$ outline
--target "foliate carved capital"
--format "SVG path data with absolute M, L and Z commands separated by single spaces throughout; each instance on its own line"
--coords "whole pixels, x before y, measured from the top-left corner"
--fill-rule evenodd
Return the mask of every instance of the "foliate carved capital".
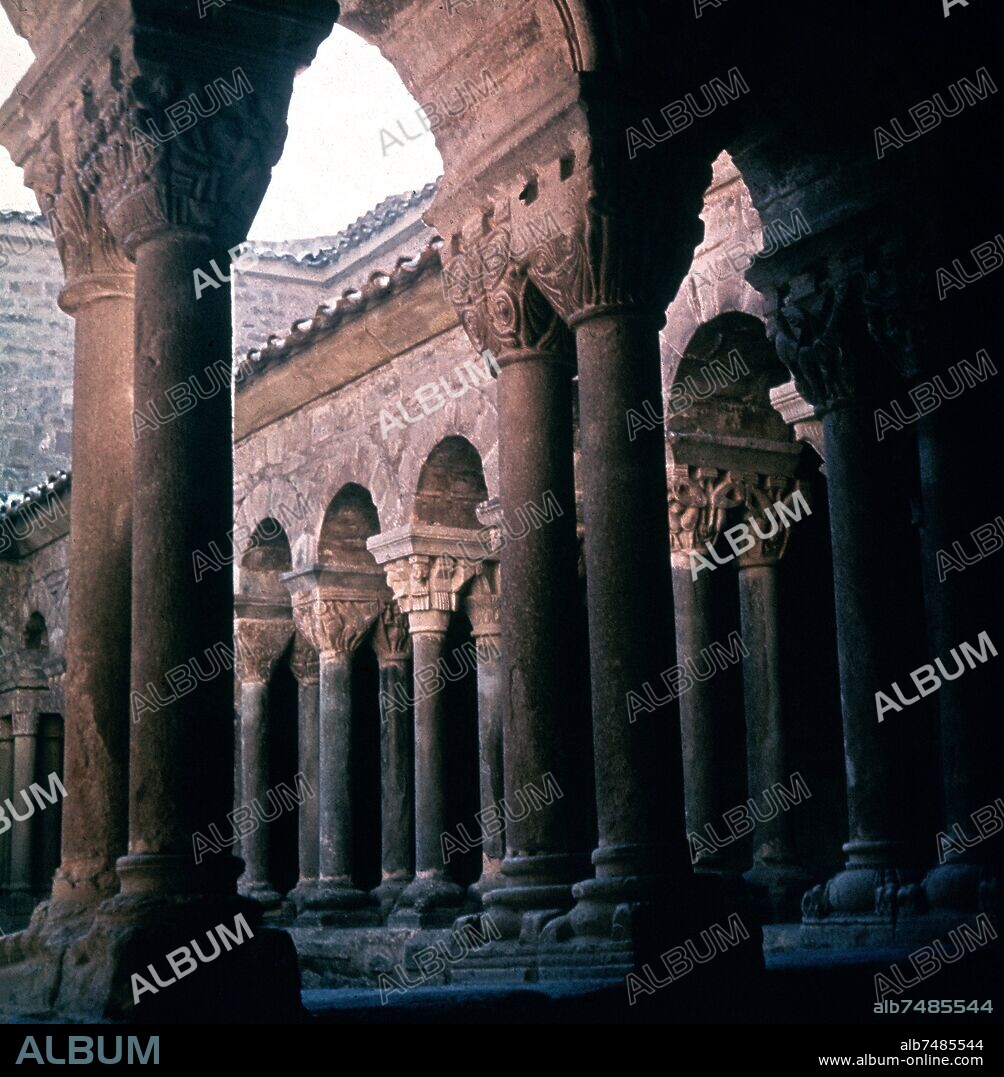
M 77 125 L 76 163 L 84 192 L 97 200 L 113 234 L 130 255 L 145 240 L 164 231 L 185 231 L 203 235 L 224 246 L 241 242 L 268 186 L 272 167 L 278 160 L 286 134 L 285 113 L 291 90 L 281 75 L 269 77 L 263 69 L 235 63 L 235 54 L 210 53 L 197 69 L 183 69 L 180 63 L 158 63 L 115 49 L 93 79 L 83 83 Z
M 403 613 L 430 611 L 454 612 L 458 609 L 459 593 L 475 574 L 477 569 L 469 563 L 448 554 L 437 555 L 412 554 L 408 557 L 389 562 L 384 566 L 388 582 L 398 606 Z
M 678 466 L 669 477 L 669 522 L 672 553 L 685 555 L 714 543 L 726 524 L 729 512 L 744 502 L 743 485 L 735 474 L 714 468 Z
M 513 260 L 511 231 L 499 225 L 476 243 L 473 252 L 461 239 L 453 256 L 444 259 L 443 275 L 445 291 L 456 308 L 462 325 L 472 343 L 479 352 L 489 351 L 498 356 L 519 351 L 553 352 L 557 356 L 570 358 L 573 352 L 568 333 L 560 318 L 531 281 L 525 269 Z M 490 259 L 485 256 L 485 250 L 493 252 Z
M 385 605 L 374 626 L 373 645 L 380 663 L 406 661 L 410 656 L 412 650 L 407 618 L 401 611 L 396 602 L 391 602 Z
M 238 681 L 267 683 L 275 666 L 288 645 L 293 632 L 293 623 L 283 619 L 250 619 L 238 618 L 235 622 L 236 673 Z
M 25 179 L 36 195 L 40 208 L 49 221 L 67 281 L 71 287 L 87 278 L 133 277 L 133 267 L 108 228 L 97 200 L 84 186 L 76 164 L 72 132 L 72 118 L 64 116 L 62 124 L 53 123 L 39 141 L 37 150 L 25 164 Z
M 646 218 L 641 208 L 636 205 L 620 211 L 603 210 L 590 205 L 574 228 L 557 236 L 531 253 L 527 271 L 538 289 L 570 327 L 599 314 L 621 311 L 643 314 L 661 326 L 671 294 L 667 294 L 659 267 L 658 232 Z
M 786 552 L 792 529 L 779 519 L 776 507 L 779 503 L 797 511 L 791 500 L 797 491 L 805 493 L 806 487 L 801 481 L 790 477 L 766 476 L 762 475 L 744 476 L 741 481 L 746 511 L 745 520 L 750 525 L 748 537 L 754 541 L 754 546 L 739 556 L 739 568 L 776 564 Z
M 381 604 L 374 599 L 342 598 L 300 592 L 293 600 L 293 615 L 297 629 L 319 654 L 332 652 L 344 654 L 350 654 L 356 650 L 381 612 Z
M 777 333 L 775 343 L 779 357 L 792 373 L 797 390 L 815 409 L 817 416 L 861 402 L 880 387 L 901 363 L 910 364 L 914 360 L 898 353 L 910 335 L 899 321 L 881 315 L 875 301 L 867 299 L 864 278 L 856 277 L 838 287 L 828 287 L 807 301 L 786 303 L 777 313 Z
M 918 279 L 920 269 L 905 265 L 901 259 L 887 259 L 884 265 L 866 275 L 863 292 L 864 313 L 869 337 L 889 368 L 895 370 L 900 377 L 908 381 L 918 378 L 931 366 L 933 358 L 925 326 L 926 282 Z
M 477 638 L 488 636 L 499 636 L 501 632 L 501 598 L 499 584 L 499 567 L 497 563 L 484 563 L 472 584 L 464 603 L 464 610 L 471 623 L 473 636 Z
M 300 685 L 319 683 L 319 659 L 318 652 L 310 644 L 302 634 L 298 631 L 295 638 L 290 660 L 291 669 L 294 677 Z

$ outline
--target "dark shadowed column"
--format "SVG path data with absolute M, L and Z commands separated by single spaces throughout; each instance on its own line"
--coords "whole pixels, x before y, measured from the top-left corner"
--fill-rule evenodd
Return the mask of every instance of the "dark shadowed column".
M 402 892 L 414 877 L 414 749 L 413 718 L 410 701 L 412 684 L 410 671 L 411 645 L 406 619 L 393 603 L 384 609 L 375 627 L 373 640 L 379 663 L 381 731 L 380 745 L 381 765 L 381 883 L 374 893 L 385 915 L 392 910 Z
M 11 863 L 9 892 L 14 895 L 31 895 L 33 890 L 35 832 L 38 826 L 38 814 L 41 809 L 29 787 L 35 780 L 40 718 L 37 712 L 23 713 L 14 712 L 13 721 L 13 788 L 9 813 L 11 820 Z M 23 818 L 19 820 L 13 817 L 15 812 Z M 44 787 L 47 791 L 50 783 L 44 782 Z
M 720 682 L 716 687 L 714 676 L 703 682 L 694 676 L 694 667 L 703 670 L 708 662 L 715 668 L 709 649 L 714 639 L 712 606 L 715 576 L 706 570 L 693 579 L 690 561 L 685 551 L 673 551 L 672 558 L 673 589 L 678 664 L 692 683 L 679 697 L 687 831 L 700 839 L 700 846 L 695 841 L 691 854 L 697 871 L 725 871 L 729 860 L 716 845 L 715 838 L 724 836 L 722 812 L 736 802 L 723 787 L 723 750 L 721 724 L 722 719 Z M 654 715 L 637 715 L 636 721 L 667 720 L 665 710 L 657 710 Z M 656 699 L 666 697 L 669 687 L 664 680 L 653 686 Z
M 502 824 L 501 800 L 505 795 L 504 782 L 503 687 L 501 637 L 501 602 L 499 594 L 489 593 L 487 589 L 468 595 L 465 607 L 471 625 L 477 651 L 479 782 L 481 813 L 487 813 L 485 820 L 498 816 Z M 490 834 L 483 824 L 475 838 L 482 841 L 482 873 L 471 888 L 472 894 L 479 898 L 505 884 L 501 876 L 505 847 L 504 824 Z
M 299 910 L 309 904 L 310 897 L 317 887 L 319 871 L 319 716 L 320 712 L 319 691 L 319 662 L 317 653 L 298 636 L 293 655 L 293 670 L 298 686 L 298 766 L 312 792 L 299 807 L 298 822 L 298 854 L 299 876 L 297 885 L 290 896 Z
M 799 775 L 792 775 L 789 769 L 783 683 L 780 654 L 780 626 L 778 600 L 778 569 L 791 534 L 789 527 L 778 527 L 770 539 L 759 539 L 759 534 L 771 534 L 773 522 L 751 513 L 759 527 L 754 547 L 739 557 L 740 624 L 743 647 L 743 680 L 746 727 L 748 794 L 757 811 L 752 811 L 753 867 L 743 876 L 766 896 L 772 918 L 777 921 L 797 919 L 802 896 L 812 879 L 798 861 L 787 802 L 779 800 L 777 790 L 782 785 L 796 803 L 812 794 Z M 761 478 L 762 493 L 750 507 L 755 511 L 786 497 L 792 486 L 789 480 Z M 760 494 L 760 485 L 753 492 Z
M 177 414 L 171 407 L 195 377 L 205 386 L 217 361 L 230 365 L 230 285 L 196 296 L 194 272 L 225 255 L 207 234 L 169 224 L 148 227 L 136 236 L 137 294 L 144 297 L 137 308 L 134 380 L 137 409 L 169 418 L 145 420 L 136 440 L 134 477 L 132 686 L 134 718 L 130 748 L 130 854 L 118 863 L 123 894 L 231 892 L 241 865 L 226 853 L 196 866 L 191 856 L 192 833 L 231 811 L 233 672 L 233 593 L 228 572 L 210 573 L 196 581 L 192 559 L 197 550 L 225 549 L 231 521 L 232 490 L 231 403 L 227 387 Z
M 875 519 L 888 520 L 889 534 L 897 534 L 898 520 L 890 518 L 884 486 L 866 478 L 889 470 L 875 434 L 874 405 L 882 400 L 882 366 L 865 332 L 865 318 L 858 290 L 850 286 L 844 293 L 823 295 L 820 316 L 789 306 L 779 317 L 778 354 L 795 376 L 796 387 L 822 420 L 825 444 L 849 823 L 846 867 L 826 884 L 814 887 L 803 899 L 803 913 L 813 921 L 833 913 L 893 916 L 904 886 L 912 885 L 917 873 L 908 867 L 901 788 L 909 751 L 906 728 L 878 721 L 876 693 L 910 670 L 899 667 L 897 649 L 903 634 L 895 614 L 905 581 L 889 559 L 876 556 L 873 539 Z
M 255 801 L 268 813 L 266 793 L 268 785 L 268 686 L 262 680 L 242 680 L 241 686 L 242 774 L 242 806 L 249 806 Z M 242 843 L 245 870 L 240 882 L 240 892 L 268 907 L 277 905 L 280 897 L 268 880 L 269 842 L 268 824 L 259 821 L 254 830 L 245 836 Z
M 654 880 L 668 871 L 688 873 L 679 749 L 669 748 L 668 722 L 629 721 L 627 693 L 643 691 L 645 683 L 657 684 L 662 671 L 670 665 L 672 604 L 670 582 L 665 451 L 661 426 L 630 441 L 626 414 L 631 410 L 643 415 L 646 401 L 656 404 L 661 400 L 659 318 L 636 310 L 600 311 L 584 313 L 574 321 L 578 351 L 587 588 L 599 844 L 592 857 L 597 878 L 577 884 L 572 923 L 577 933 L 608 935 L 615 905 L 651 894 Z
M 240 686 L 241 748 L 240 754 L 241 772 L 239 807 L 242 819 L 254 827 L 244 834 L 242 842 L 245 869 L 239 883 L 240 893 L 270 908 L 276 907 L 282 898 L 269 879 L 271 825 L 267 817 L 273 813 L 268 794 L 272 732 L 269 727 L 269 680 L 293 633 L 292 618 L 254 616 L 260 612 L 255 603 L 243 598 L 238 602 L 238 618 L 235 624 L 237 655 L 236 671 Z

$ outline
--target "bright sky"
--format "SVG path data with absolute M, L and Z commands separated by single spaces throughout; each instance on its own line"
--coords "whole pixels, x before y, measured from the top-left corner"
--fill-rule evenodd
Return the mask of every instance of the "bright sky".
M 440 175 L 443 166 L 431 133 L 425 132 L 415 113 L 419 106 L 379 50 L 338 25 L 320 48 L 314 64 L 296 80 L 289 116 L 289 138 L 266 197 L 250 231 L 251 239 L 286 240 L 334 234 L 388 196 L 419 188 Z M 33 58 L 30 49 L 14 32 L 4 12 L 0 8 L 0 100 L 6 99 Z M 33 194 L 23 186 L 23 176 L 0 147 L 0 209 L 38 210 Z M 384 128 L 395 136 L 381 138 Z

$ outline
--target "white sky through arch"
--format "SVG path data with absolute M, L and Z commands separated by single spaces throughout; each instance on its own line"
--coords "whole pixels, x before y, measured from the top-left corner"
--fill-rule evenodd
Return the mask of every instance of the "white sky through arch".
M 289 134 L 282 158 L 274 172 L 272 182 L 250 231 L 251 239 L 288 240 L 335 234 L 389 195 L 418 189 L 441 174 L 442 163 L 432 134 L 425 131 L 416 114 L 419 104 L 410 95 L 392 65 L 374 47 L 338 25 L 320 47 L 313 65 L 297 77 L 289 114 Z M 8 97 L 33 58 L 27 44 L 15 34 L 5 13 L 0 9 L 0 101 Z M 5 150 L 0 147 L 0 209 L 38 210 L 37 202 Z M 381 138 L 383 129 L 393 133 L 393 138 Z

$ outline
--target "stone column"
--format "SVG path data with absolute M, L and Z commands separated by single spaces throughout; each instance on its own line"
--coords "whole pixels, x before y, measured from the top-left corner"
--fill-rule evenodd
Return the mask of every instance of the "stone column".
M 578 902 L 570 915 L 547 926 L 549 937 L 560 938 L 572 934 L 612 938 L 615 916 L 629 934 L 637 912 L 668 895 L 667 878 L 679 879 L 678 898 L 691 875 L 685 832 L 681 757 L 674 713 L 662 721 L 629 721 L 627 697 L 657 683 L 671 663 L 673 641 L 664 431 L 660 425 L 634 436 L 629 429 L 628 412 L 642 414 L 662 401 L 660 332 L 673 288 L 686 269 L 682 256 L 668 274 L 660 260 L 656 223 L 633 211 L 639 188 L 586 192 L 585 209 L 574 233 L 560 237 L 532 259 L 529 270 L 535 284 L 574 331 L 578 358 L 581 451 L 598 845 L 591 856 L 596 875 L 572 888 Z M 698 212 L 701 188 L 694 187 L 694 214 Z M 617 188 L 616 167 L 606 178 Z
M 522 268 L 500 261 L 497 270 L 470 282 L 463 273 L 446 273 L 462 323 L 477 348 L 498 353 L 499 476 L 502 522 L 508 536 L 501 548 L 502 699 L 504 719 L 504 785 L 507 804 L 523 817 L 506 821 L 503 886 L 483 895 L 495 926 L 511 937 L 520 936 L 529 915 L 535 931 L 571 905 L 571 885 L 586 869 L 585 856 L 577 852 L 569 814 L 576 791 L 569 768 L 572 713 L 566 678 L 571 665 L 572 623 L 576 614 L 577 550 L 572 422 L 573 343 L 560 318 Z M 553 782 L 557 789 L 547 804 L 523 813 L 519 801 L 531 783 L 538 789 Z M 480 249 L 511 251 L 510 234 L 503 228 L 477 239 Z M 518 439 L 504 434 L 517 428 L 526 432 Z
M 299 807 L 298 824 L 298 850 L 299 876 L 297 885 L 290 896 L 298 910 L 309 906 L 310 900 L 317 888 L 319 875 L 319 813 L 320 803 L 319 728 L 320 722 L 319 675 L 319 660 L 316 653 L 298 633 L 293 656 L 293 672 L 298 684 L 298 767 L 314 794 Z
M 277 908 L 282 897 L 272 886 L 269 875 L 270 825 L 260 817 L 271 812 L 268 796 L 270 763 L 269 686 L 271 675 L 294 629 L 290 619 L 252 619 L 242 615 L 236 622 L 237 674 L 240 685 L 241 759 L 240 807 L 251 811 L 255 828 L 243 837 L 241 845 L 245 868 L 239 883 L 239 892 L 268 908 Z
M 95 200 L 114 240 L 136 266 L 133 369 L 132 572 L 128 846 L 116 865 L 121 892 L 98 906 L 86 940 L 87 961 L 63 960 L 56 1008 L 115 1019 L 127 1006 L 140 1021 L 162 1010 L 204 1014 L 206 997 L 246 1020 L 299 1007 L 298 976 L 291 941 L 281 933 L 260 931 L 240 949 L 243 976 L 221 971 L 222 961 L 171 988 L 170 998 L 144 998 L 133 1011 L 128 975 L 243 909 L 256 918 L 235 892 L 241 861 L 224 851 L 195 862 L 192 834 L 227 817 L 233 803 L 233 583 L 226 571 L 194 576 L 193 557 L 228 548 L 232 526 L 231 292 L 223 277 L 259 206 L 282 150 L 293 80 L 329 31 L 338 6 L 323 2 L 257 10 L 251 29 L 236 11 L 220 8 L 188 23 L 160 4 L 127 6 L 113 18 L 87 22 L 87 49 L 55 53 L 53 35 L 42 36 L 38 75 L 60 69 L 60 78 L 21 107 L 14 125 L 30 134 L 48 130 L 55 118 L 41 111 L 59 104 L 72 112 L 74 166 L 83 190 Z M 117 752 L 120 717 L 82 740 L 88 757 Z M 100 761 L 100 776 L 114 787 L 120 763 Z M 80 773 L 71 749 L 66 781 Z M 262 39 L 279 43 L 266 53 L 256 46 Z M 121 662 L 116 652 L 99 660 Z
M 437 670 L 444 655 L 444 646 L 451 615 L 448 611 L 427 610 L 409 612 L 408 621 L 413 646 L 415 739 L 415 879 L 403 892 L 393 919 L 404 923 L 416 918 L 424 924 L 431 924 L 441 918 L 450 923 L 465 899 L 464 889 L 450 880 L 443 859 L 441 837 L 448 830 L 446 761 L 448 734 L 444 698 L 441 690 L 428 690 L 429 672 Z
M 792 778 L 788 764 L 785 708 L 779 648 L 778 570 L 792 532 L 788 527 L 779 527 L 771 538 L 761 539 L 759 534 L 772 534 L 772 521 L 764 518 L 764 510 L 785 499 L 799 484 L 787 479 L 758 476 L 756 481 L 745 484 L 749 516 L 760 530 L 750 532 L 756 544 L 739 558 L 741 636 L 744 644 L 743 677 L 747 740 L 748 795 L 760 805 L 766 793 L 780 783 L 789 789 Z M 812 880 L 799 862 L 792 833 L 791 817 L 785 809 L 768 799 L 765 813 L 773 803 L 778 809 L 772 818 L 764 820 L 754 816 L 753 847 L 753 867 L 744 875 L 749 883 L 766 894 L 773 920 L 777 921 L 797 919 L 802 896 Z
M 28 789 L 36 779 L 36 765 L 40 719 L 37 713 L 14 713 L 13 724 L 13 774 L 11 844 L 11 864 L 9 890 L 10 894 L 29 896 L 34 893 L 33 878 L 33 837 L 37 824 L 37 813 L 41 809 Z M 19 821 L 13 818 L 13 810 L 23 817 L 30 809 L 32 815 Z
M 8 798 L 13 799 L 13 744 L 12 720 L 8 718 L 0 721 L 0 802 Z M 10 828 L 0 835 L 0 893 L 5 893 L 9 885 L 11 865 L 11 843 Z
M 401 895 L 389 922 L 409 926 L 445 926 L 451 923 L 465 900 L 465 890 L 450 880 L 442 851 L 441 836 L 447 829 L 447 794 L 446 749 L 449 734 L 442 690 L 444 683 L 439 668 L 450 617 L 458 608 L 459 595 L 477 572 L 467 555 L 478 546 L 475 532 L 425 525 L 408 525 L 397 530 L 376 535 L 367 540 L 367 547 L 383 568 L 398 608 L 407 616 L 412 645 L 414 719 L 415 877 Z
M 834 914 L 893 916 L 899 903 L 912 901 L 903 888 L 911 885 L 916 873 L 907 869 L 899 775 L 910 759 L 904 729 L 878 722 L 874 694 L 895 679 L 897 631 L 895 616 L 896 568 L 874 553 L 874 522 L 888 517 L 884 485 L 873 480 L 887 469 L 875 434 L 874 407 L 881 394 L 882 365 L 867 337 L 859 289 L 851 286 L 778 312 L 777 352 L 793 374 L 799 393 L 813 405 L 822 421 L 827 466 L 839 668 L 847 782 L 849 838 L 843 849 L 848 858 L 845 869 L 823 886 L 815 886 L 803 899 L 803 911 L 810 921 Z M 818 315 L 808 308 L 814 303 L 822 308 Z
M 249 805 L 254 800 L 264 805 L 268 783 L 268 686 L 263 679 L 241 679 L 241 766 L 242 770 L 241 793 L 242 801 Z M 279 896 L 268 881 L 268 832 L 266 824 L 260 824 L 241 841 L 245 868 L 239 884 L 239 891 L 269 908 L 278 904 Z
M 503 694 L 501 600 L 486 583 L 485 589 L 469 595 L 465 606 L 477 648 L 479 773 L 481 812 L 493 810 L 501 816 L 500 802 L 505 795 L 504 778 Z M 486 894 L 505 885 L 501 876 L 506 846 L 504 829 L 490 836 L 482 830 L 482 874 L 471 887 L 472 896 L 483 899 Z
M 971 310 L 969 318 L 954 306 L 924 303 L 924 284 L 911 251 L 900 249 L 889 257 L 883 291 L 870 296 L 870 331 L 892 365 L 902 372 L 910 391 L 884 406 L 886 439 L 906 444 L 915 433 L 919 536 L 929 664 L 939 661 L 950 674 L 957 672 L 952 654 L 965 642 L 981 649 L 978 638 L 983 631 L 999 649 L 1004 625 L 999 602 L 1001 566 L 1000 504 L 986 494 L 984 474 L 972 462 L 992 456 L 997 450 L 996 427 L 1003 397 L 997 354 L 985 347 L 991 310 Z M 942 818 L 932 849 L 938 862 L 922 881 L 926 903 L 941 921 L 952 922 L 982 911 L 1001 916 L 1004 849 L 990 823 L 1000 816 L 1002 789 L 1000 762 L 1002 739 L 997 713 L 985 701 L 996 692 L 1000 676 L 992 661 L 985 670 L 979 666 L 951 679 L 934 670 L 940 683 L 931 698 L 938 711 Z M 965 380 L 973 390 L 956 399 Z M 986 379 L 977 388 L 975 377 Z
M 414 795 L 414 721 L 411 707 L 408 702 L 412 682 L 410 677 L 411 645 L 406 619 L 393 602 L 384 609 L 375 627 L 373 641 L 379 664 L 381 731 L 380 746 L 381 772 L 381 882 L 374 893 L 384 915 L 390 913 L 404 890 L 414 877 L 415 806 Z
M 679 696 L 687 832 L 698 836 L 703 847 L 714 851 L 700 851 L 694 861 L 697 872 L 720 872 L 729 869 L 730 857 L 715 847 L 711 834 L 723 835 L 723 813 L 744 798 L 732 796 L 723 786 L 721 761 L 724 750 L 720 725 L 722 718 L 721 682 L 713 677 L 702 682 L 694 674 L 695 665 L 703 673 L 707 661 L 715 668 L 709 647 L 716 641 L 713 626 L 713 600 L 717 574 L 705 570 L 694 575 L 691 552 L 711 561 L 708 547 L 714 544 L 726 522 L 727 511 L 738 503 L 734 478 L 714 468 L 692 468 L 692 474 L 677 476 L 670 489 L 670 512 L 671 557 L 678 666 L 684 668 L 693 685 Z M 669 701 L 667 690 L 673 687 L 664 679 L 653 687 L 653 699 Z M 636 721 L 665 721 L 669 716 L 661 709 L 652 715 L 637 714 Z
M 374 593 L 353 593 L 340 584 L 338 571 L 317 567 L 283 576 L 293 595 L 293 613 L 298 629 L 318 652 L 319 676 L 318 771 L 318 884 L 298 896 L 299 915 L 319 924 L 362 924 L 378 922 L 372 897 L 355 885 L 353 855 L 352 685 L 352 656 L 380 614 L 381 604 Z M 385 590 L 382 577 L 375 580 Z
M 66 644 L 64 782 L 74 793 L 73 807 L 61 820 L 61 863 L 54 880 L 52 897 L 64 914 L 71 907 L 89 907 L 118 890 L 115 862 L 125 852 L 127 839 L 133 447 L 134 268 L 110 234 L 96 198 L 81 183 L 74 152 L 76 135 L 73 117 L 67 112 L 40 143 L 37 154 L 25 164 L 25 176 L 51 220 L 67 281 L 58 299 L 61 309 L 75 319 L 73 391 L 73 491 L 69 545 L 70 594 Z

